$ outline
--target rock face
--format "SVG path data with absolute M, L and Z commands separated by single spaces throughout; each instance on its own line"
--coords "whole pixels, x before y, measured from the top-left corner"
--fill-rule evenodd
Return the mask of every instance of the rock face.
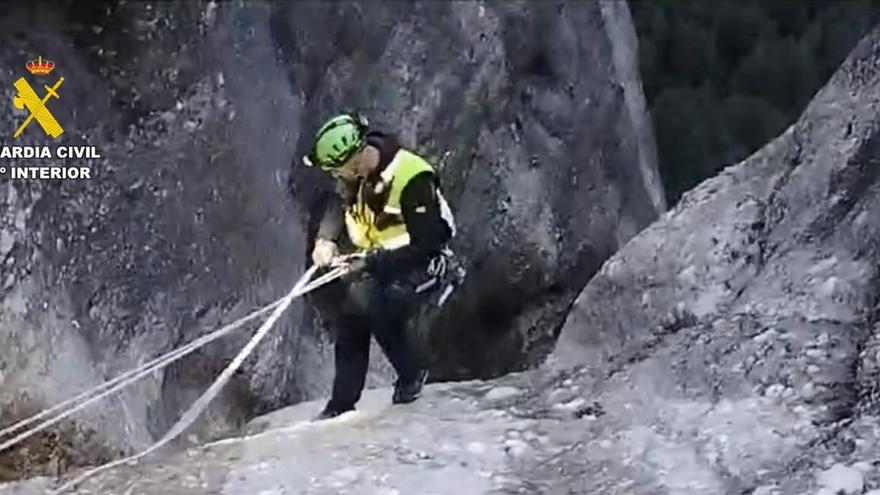
M 880 124 L 880 33 L 876 30 L 860 44 L 792 127 L 757 153 L 686 194 L 681 203 L 614 255 L 579 296 L 564 327 L 551 362 L 561 366 L 583 365 L 591 396 L 603 403 L 610 419 L 595 434 L 624 441 L 626 452 L 603 458 L 611 476 L 622 477 L 642 462 L 661 462 L 661 452 L 683 461 L 654 482 L 675 493 L 743 493 L 765 486 L 765 493 L 808 493 L 812 469 L 830 470 L 835 462 L 842 465 L 822 480 L 847 478 L 846 486 L 862 486 L 851 465 L 861 462 L 877 462 L 879 397 L 878 391 L 880 263 Z M 870 488 L 877 488 L 878 471 L 869 465 Z
M 862 42 L 789 131 L 747 160 L 697 187 L 672 211 L 636 237 L 606 263 L 581 294 L 545 367 L 492 380 L 428 385 L 424 398 L 408 406 L 388 406 L 389 389 L 370 392 L 359 412 L 317 424 L 302 421 L 320 408 L 321 402 L 303 404 L 254 420 L 240 437 L 195 448 L 186 453 L 103 473 L 81 484 L 79 493 L 305 493 L 314 494 L 475 493 L 568 493 L 705 495 L 730 494 L 816 495 L 874 493 L 880 490 L 880 394 L 878 390 L 880 327 L 877 321 L 880 218 L 872 213 L 880 206 L 880 147 L 880 27 Z M 2 495 L 42 494 L 55 483 L 48 478 L 0 487 Z
M 562 331 L 558 347 L 543 368 L 493 380 L 429 385 L 423 398 L 408 406 L 388 406 L 389 389 L 370 392 L 359 412 L 317 424 L 302 421 L 320 408 L 321 402 L 301 404 L 255 420 L 239 438 L 195 448 L 184 454 L 103 473 L 81 484 L 79 493 L 302 493 L 315 494 L 474 493 L 568 493 L 704 495 L 730 494 L 825 495 L 876 493 L 880 488 L 880 394 L 878 390 L 880 327 L 877 321 L 880 255 L 880 168 L 880 71 L 880 27 L 859 45 L 792 128 L 752 157 L 697 187 L 675 208 L 613 255 L 581 294 Z M 39 479 L 0 488 L 2 495 L 36 495 L 55 485 L 51 479 Z
M 287 196 L 284 171 L 294 149 L 287 124 L 296 118 L 296 105 L 280 71 L 272 79 L 273 54 L 267 32 L 245 41 L 243 31 L 220 28 L 216 9 L 203 9 L 193 4 L 84 5 L 73 2 L 49 12 L 24 3 L 10 6 L 2 21 L 3 101 L 12 101 L 14 80 L 27 74 L 23 64 L 39 54 L 58 63 L 45 81 L 31 79 L 39 95 L 61 76 L 60 99 L 46 103 L 64 128 L 62 138 L 53 143 L 33 124 L 13 143 L 19 145 L 95 145 L 103 157 L 98 160 L 69 160 L 68 165 L 90 165 L 94 180 L 78 182 L 5 180 L 0 186 L 0 230 L 4 239 L 0 324 L 0 407 L 3 424 L 72 396 L 283 295 L 295 281 L 305 260 L 304 214 Z M 100 460 L 127 448 L 148 446 L 213 379 L 248 337 L 242 330 L 91 409 L 37 444 L 59 444 L 45 456 L 67 462 Z M 303 310 L 298 305 L 255 355 L 210 414 L 199 435 L 241 423 L 248 415 L 300 399 L 313 368 L 302 355 L 316 348 L 294 330 Z M 6 145 L 25 114 L 4 111 L 0 125 Z M 2 454 L 20 475 L 28 473 L 10 451 Z M 261 66 L 262 78 L 252 77 Z
M 63 3 L 50 11 L 24 3 L 10 4 L 1 21 L 2 98 L 9 102 L 26 61 L 41 55 L 58 63 L 54 73 L 31 83 L 38 89 L 62 76 L 61 98 L 46 103 L 66 131 L 57 143 L 50 140 L 32 123 L 14 145 L 95 145 L 101 159 L 68 161 L 67 165 L 92 167 L 92 181 L 4 181 L 0 186 L 0 421 L 4 424 L 58 402 L 280 297 L 304 270 L 317 195 L 329 186 L 325 177 L 289 164 L 303 154 L 318 123 L 342 106 L 359 106 L 439 165 L 461 228 L 455 249 L 465 257 L 470 272 L 466 285 L 429 325 L 438 330 L 436 378 L 492 375 L 529 364 L 546 354 L 571 302 L 602 261 L 664 209 L 651 133 L 635 68 L 635 39 L 625 5 L 616 3 L 506 4 L 416 2 L 407 4 L 349 3 Z M 99 461 L 150 443 L 203 391 L 248 337 L 240 331 L 151 377 L 32 443 L 29 453 L 42 451 L 35 465 L 51 459 L 62 472 L 67 463 Z M 193 432 L 202 439 L 257 414 L 326 392 L 332 368 L 328 344 L 308 306 L 297 302 Z M 0 454 L 1 478 L 34 473 L 14 451 Z M 25 113 L 3 112 L 0 132 L 11 137 Z M 370 384 L 389 383 L 378 352 Z
M 542 4 L 520 2 L 504 4 L 417 2 L 409 4 L 290 4 L 273 13 L 274 34 L 280 42 L 295 92 L 303 96 L 306 128 L 314 129 L 339 107 L 362 107 L 378 125 L 395 129 L 404 141 L 438 165 L 461 231 L 453 248 L 466 258 L 469 274 L 464 287 L 454 295 L 437 319 L 430 321 L 435 363 L 431 376 L 438 380 L 493 375 L 538 362 L 549 351 L 570 304 L 604 259 L 666 209 L 656 168 L 654 142 L 637 72 L 635 37 L 627 6 L 618 2 Z M 294 195 L 307 201 L 311 170 L 293 169 Z M 307 149 L 312 134 L 301 134 L 301 148 Z
M 520 419 L 505 410 L 512 400 L 487 397 L 496 389 L 490 383 L 429 384 L 424 400 L 404 407 L 389 405 L 389 389 L 373 389 L 366 393 L 357 412 L 319 423 L 306 421 L 324 405 L 320 402 L 302 403 L 255 420 L 241 435 L 189 450 L 161 463 L 148 462 L 136 467 L 108 471 L 86 481 L 69 493 L 92 494 L 198 494 L 285 493 L 334 494 L 349 493 L 385 495 L 411 493 L 438 495 L 449 493 L 480 494 L 509 482 L 500 471 L 509 464 L 523 462 L 549 440 L 528 430 L 538 422 L 532 419 Z M 42 478 L 0 487 L 1 495 L 41 495 L 58 486 L 51 479 Z M 507 379 L 512 385 L 521 381 Z M 470 421 L 458 421 L 465 415 Z M 522 389 L 506 386 L 521 393 Z

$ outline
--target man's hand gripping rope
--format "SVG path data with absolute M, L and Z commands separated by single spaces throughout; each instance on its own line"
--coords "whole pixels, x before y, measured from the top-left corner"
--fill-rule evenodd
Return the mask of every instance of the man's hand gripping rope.
M 368 256 L 368 252 L 356 252 L 351 254 L 335 256 L 330 263 L 330 266 L 335 268 L 344 269 L 346 273 L 351 273 L 363 270 L 366 266 L 366 261 Z

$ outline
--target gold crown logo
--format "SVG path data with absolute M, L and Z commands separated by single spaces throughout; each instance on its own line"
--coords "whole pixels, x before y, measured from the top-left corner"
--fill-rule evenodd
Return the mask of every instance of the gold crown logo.
M 30 73 L 40 76 L 46 75 L 50 73 L 55 67 L 55 63 L 49 60 L 43 60 L 40 55 L 37 60 L 31 60 L 27 62 L 26 67 Z

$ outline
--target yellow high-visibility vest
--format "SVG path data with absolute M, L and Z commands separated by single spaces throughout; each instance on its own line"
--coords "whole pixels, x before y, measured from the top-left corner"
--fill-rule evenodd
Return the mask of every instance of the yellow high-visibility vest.
M 421 173 L 426 172 L 434 173 L 434 168 L 418 155 L 401 148 L 391 162 L 380 174 L 385 187 L 391 186 L 383 212 L 383 227 L 381 231 L 376 224 L 378 217 L 366 203 L 363 196 L 364 183 L 362 182 L 354 203 L 345 211 L 345 219 L 348 235 L 353 244 L 361 250 L 376 248 L 395 249 L 408 245 L 411 240 L 403 218 L 400 202 L 401 193 L 412 178 Z M 437 192 L 442 216 L 454 234 L 455 227 L 450 208 L 438 189 Z

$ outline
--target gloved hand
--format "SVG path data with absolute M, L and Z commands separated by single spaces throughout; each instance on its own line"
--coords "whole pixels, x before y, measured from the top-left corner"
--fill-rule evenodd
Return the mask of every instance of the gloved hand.
M 335 242 L 324 239 L 317 239 L 312 254 L 312 260 L 314 264 L 320 266 L 328 265 L 338 256 L 338 248 Z

